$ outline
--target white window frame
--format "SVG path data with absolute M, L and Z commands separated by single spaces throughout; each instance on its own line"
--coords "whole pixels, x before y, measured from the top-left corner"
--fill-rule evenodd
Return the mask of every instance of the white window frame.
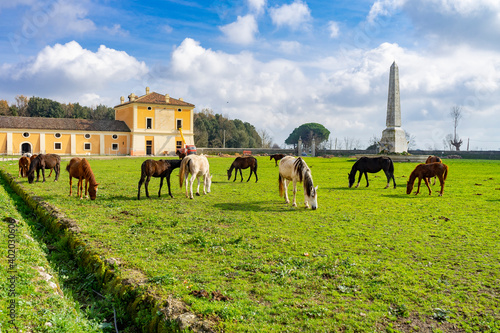
M 54 150 L 62 150 L 62 142 L 54 142 Z M 56 145 L 58 145 L 59 143 L 60 147 L 61 148 L 57 148 Z
M 119 149 L 119 144 L 117 143 L 112 143 L 112 145 L 111 150 L 114 151 L 118 151 Z M 116 146 L 116 150 L 115 148 Z
M 87 133 L 85 134 L 84 135 L 85 140 L 86 139 L 90 139 L 91 138 L 91 134 Z
M 61 138 L 62 136 L 62 134 L 60 133 L 54 133 L 54 137 L 57 138 Z

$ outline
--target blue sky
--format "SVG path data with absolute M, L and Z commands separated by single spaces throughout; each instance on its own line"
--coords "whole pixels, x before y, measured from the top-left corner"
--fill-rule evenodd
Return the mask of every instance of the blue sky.
M 144 94 L 146 85 L 157 92 L 183 98 L 201 110 L 206 107 L 231 118 L 250 122 L 281 145 L 293 129 L 307 122 L 319 122 L 331 131 L 332 143 L 336 138 L 338 147 L 348 143 L 364 149 L 372 138 L 380 138 L 385 122 L 389 69 L 394 60 L 399 66 L 403 128 L 415 138 L 417 149 L 445 149 L 443 139 L 454 130 L 449 111 L 455 105 L 462 106 L 464 116 L 458 127 L 458 133 L 465 142 L 470 139 L 470 149 L 500 149 L 500 3 L 496 0 L 426 0 L 318 1 L 227 0 L 209 1 L 167 0 L 163 1 L 67 0 L 16 0 L 0 4 L 0 98 L 14 104 L 16 95 L 45 97 L 64 102 L 79 102 L 84 105 L 104 104 L 110 106 L 118 104 L 121 96 Z

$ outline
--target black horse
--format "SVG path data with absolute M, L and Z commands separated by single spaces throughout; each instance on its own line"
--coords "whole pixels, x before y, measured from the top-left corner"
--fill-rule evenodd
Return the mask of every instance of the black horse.
M 55 181 L 57 181 L 60 173 L 60 163 L 61 159 L 59 155 L 55 154 L 39 154 L 31 161 L 28 172 L 28 181 L 30 184 L 34 182 L 35 174 L 36 170 L 36 181 L 39 182 L 40 171 L 41 169 L 43 178 L 43 182 L 45 182 L 45 169 L 52 169 L 56 171 L 55 177 Z
M 170 180 L 170 176 L 173 170 L 180 167 L 182 160 L 154 160 L 150 159 L 143 162 L 141 166 L 141 176 L 140 180 L 138 184 L 138 190 L 137 199 L 140 200 L 140 189 L 145 180 L 145 189 L 146 195 L 149 199 L 148 185 L 151 177 L 161 177 L 159 190 L 158 195 L 160 197 L 164 178 L 166 178 L 170 197 L 174 198 L 171 193 Z
M 367 173 L 376 173 L 383 170 L 387 178 L 387 186 L 384 188 L 388 188 L 392 177 L 394 188 L 396 188 L 396 185 L 394 175 L 394 165 L 392 160 L 388 157 L 376 157 L 374 158 L 362 157 L 357 161 L 356 161 L 352 167 L 351 171 L 348 175 L 349 183 L 349 188 L 351 188 L 355 181 L 356 172 L 359 171 L 359 177 L 357 185 L 354 187 L 358 187 L 362 176 L 364 173 L 367 183 L 367 188 L 369 185 Z
M 229 169 L 227 171 L 228 180 L 230 180 L 233 168 L 234 170 L 235 168 L 235 174 L 233 182 L 236 180 L 238 171 L 240 172 L 241 181 L 243 181 L 242 171 L 240 170 L 250 168 L 250 174 L 247 183 L 250 179 L 253 172 L 254 173 L 256 178 L 256 182 L 258 181 L 257 170 L 257 162 L 256 158 L 251 156 L 246 156 L 248 157 L 237 157 L 233 162 Z

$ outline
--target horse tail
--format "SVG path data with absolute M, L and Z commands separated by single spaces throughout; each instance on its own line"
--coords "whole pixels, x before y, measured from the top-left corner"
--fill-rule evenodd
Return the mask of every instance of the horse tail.
M 279 176 L 279 180 L 278 178 L 279 184 L 279 191 L 280 197 L 283 196 L 284 191 L 284 187 L 283 182 L 284 180 L 280 172 Z
M 179 182 L 180 188 L 182 188 L 184 180 L 186 170 L 185 170 L 187 162 L 186 163 L 186 159 L 182 159 L 180 167 L 179 176 Z
M 258 171 L 257 170 L 258 165 L 257 160 L 258 159 L 254 158 L 255 164 L 255 168 L 254 172 Z
M 443 180 L 446 180 L 448 172 L 448 166 L 444 164 L 443 163 L 444 167 Z
M 389 161 L 387 162 L 389 163 L 388 170 L 391 174 L 392 176 L 394 173 L 394 164 L 392 160 L 393 159 L 388 158 Z

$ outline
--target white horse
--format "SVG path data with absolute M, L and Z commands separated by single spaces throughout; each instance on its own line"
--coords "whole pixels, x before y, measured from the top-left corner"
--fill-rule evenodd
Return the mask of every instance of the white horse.
M 296 201 L 296 194 L 297 190 L 296 185 L 297 182 L 303 182 L 305 205 L 306 209 L 310 207 L 314 210 L 318 208 L 317 199 L 317 192 L 318 186 L 314 187 L 311 172 L 305 161 L 300 157 L 296 158 L 291 156 L 286 156 L 279 162 L 279 188 L 280 196 L 284 196 L 286 203 L 289 203 L 288 192 L 288 184 L 293 180 L 293 206 L 297 206 Z
M 186 197 L 193 199 L 193 184 L 195 177 L 198 181 L 198 185 L 197 188 L 196 195 L 199 196 L 200 181 L 199 177 L 203 176 L 204 178 L 203 194 L 210 193 L 211 181 L 212 176 L 210 174 L 209 167 L 209 163 L 205 155 L 188 155 L 181 161 L 179 176 L 180 184 L 181 189 L 183 184 L 185 181 L 186 193 Z M 191 175 L 189 180 L 190 192 L 188 197 L 188 177 L 190 173 Z

